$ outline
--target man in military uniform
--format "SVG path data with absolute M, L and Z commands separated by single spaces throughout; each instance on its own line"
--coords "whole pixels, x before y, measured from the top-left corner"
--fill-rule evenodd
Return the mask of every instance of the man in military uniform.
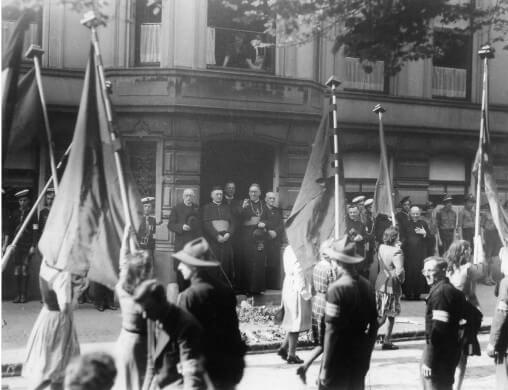
M 360 213 L 360 219 L 365 225 L 365 201 L 366 197 L 363 195 L 359 195 L 352 199 L 351 204 L 357 206 Z
M 326 298 L 324 348 L 321 369 L 319 375 L 319 389 L 351 389 L 360 390 L 364 389 L 364 379 L 369 369 L 371 355 L 375 343 L 378 327 L 375 292 L 373 288 L 367 280 L 358 274 L 357 265 L 363 261 L 363 257 L 359 256 L 355 253 L 355 245 L 349 241 L 347 236 L 339 240 L 333 241 L 327 249 L 323 252 L 337 264 L 339 278 L 329 286 Z
M 39 221 L 39 232 L 41 236 L 43 232 L 49 215 L 49 213 L 51 208 L 55 197 L 55 192 L 54 188 L 48 188 L 45 195 L 45 207 L 40 211 L 39 216 L 38 223 Z
M 138 241 L 141 249 L 149 251 L 152 262 L 154 258 L 155 244 L 155 240 L 154 236 L 156 229 L 156 220 L 153 214 L 153 204 L 156 198 L 152 197 L 145 197 L 140 200 L 142 201 L 144 213 L 144 217 L 141 222 L 138 233 Z
M 223 269 L 228 278 L 232 284 L 235 279 L 235 270 L 233 254 L 232 237 L 235 230 L 235 221 L 230 207 L 223 203 L 223 192 L 221 186 L 214 186 L 211 192 L 211 202 L 203 207 L 203 229 L 207 239 L 210 244 L 210 248 Z
M 31 258 L 34 254 L 39 236 L 37 218 L 35 214 L 34 215 L 22 233 L 20 238 L 15 247 L 13 255 L 14 261 L 14 274 L 16 278 L 17 286 L 17 294 L 13 302 L 16 303 L 25 303 L 27 300 L 28 272 L 29 264 Z M 27 188 L 14 194 L 19 204 L 19 208 L 14 214 L 12 218 L 12 230 L 7 240 L 12 241 L 20 229 L 30 211 L 31 207 L 30 192 Z
M 457 226 L 457 216 L 456 212 L 452 209 L 453 199 L 451 196 L 445 195 L 443 199 L 444 207 L 440 210 L 438 212 L 436 217 L 439 234 L 439 238 L 441 242 L 440 251 L 441 255 L 447 251 L 451 244 L 454 240 Z
M 285 239 L 284 223 L 283 219 L 282 210 L 276 206 L 276 194 L 273 192 L 267 192 L 265 196 L 265 203 L 267 207 L 267 216 L 266 227 L 268 235 L 266 242 L 266 249 L 267 261 L 266 276 L 267 280 L 266 283 L 268 289 L 281 289 L 281 246 Z
M 465 198 L 465 204 L 463 209 L 459 213 L 458 220 L 458 224 L 457 228 L 460 238 L 469 242 L 472 251 L 474 251 L 474 239 L 475 217 L 475 213 L 473 207 L 475 202 L 474 197 L 469 193 Z
M 183 191 L 183 201 L 177 204 L 172 208 L 168 223 L 168 229 L 175 234 L 174 246 L 176 252 L 182 249 L 186 243 L 201 235 L 201 230 L 200 213 L 198 205 L 195 202 L 195 194 L 193 189 L 188 188 Z M 174 260 L 173 265 L 179 290 L 182 291 L 187 284 L 178 270 L 178 264 Z
M 407 232 L 410 219 L 409 213 L 411 208 L 411 201 L 409 196 L 404 196 L 400 201 L 401 210 L 395 214 L 396 223 L 399 229 L 399 238 L 402 244 L 403 251 L 404 250 L 404 246 L 406 242 L 407 236 Z
M 499 292 L 496 306 L 492 321 L 489 342 L 487 349 L 487 354 L 494 359 L 496 367 L 496 390 L 504 390 L 508 388 L 508 247 L 503 247 L 499 254 L 501 261 L 501 270 L 505 277 L 500 281 Z
M 447 264 L 445 260 L 437 257 L 428 257 L 425 262 L 422 273 L 424 274 L 427 284 L 431 287 L 426 303 L 425 326 L 426 343 L 423 354 L 421 369 L 424 390 L 451 390 L 454 382 L 454 373 L 460 357 L 461 341 L 461 324 L 465 316 L 466 302 L 464 294 L 453 286 L 446 277 Z
M 369 243 L 370 239 L 365 224 L 361 220 L 359 207 L 356 205 L 350 205 L 348 208 L 348 215 L 346 219 L 346 231 L 348 235 L 350 240 L 356 244 L 357 253 L 365 259 L 368 253 L 369 247 Z M 362 276 L 368 277 L 368 271 L 370 264 L 368 264 L 364 261 L 362 264 L 362 268 L 361 272 Z

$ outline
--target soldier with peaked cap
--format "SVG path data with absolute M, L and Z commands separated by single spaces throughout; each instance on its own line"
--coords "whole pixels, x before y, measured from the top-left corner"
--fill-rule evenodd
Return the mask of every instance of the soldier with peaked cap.
M 472 251 L 474 251 L 474 229 L 475 225 L 474 198 L 471 194 L 465 195 L 465 204 L 463 209 L 459 212 L 457 228 L 460 238 L 469 242 Z
M 178 305 L 196 317 L 203 328 L 203 348 L 205 360 L 205 367 L 215 388 L 226 390 L 234 389 L 241 379 L 245 365 L 244 358 L 246 347 L 241 337 L 236 309 L 236 298 L 232 289 L 223 280 L 219 271 L 219 263 L 210 259 L 209 245 L 205 238 L 201 237 L 186 244 L 182 250 L 173 255 L 179 262 L 179 269 L 185 279 L 190 281 L 190 286 L 181 293 L 178 301 Z
M 342 239 L 332 241 L 328 248 L 323 251 L 337 265 L 338 279 L 329 286 L 326 298 L 325 315 L 325 329 L 323 357 L 319 377 L 319 390 L 338 389 L 359 390 L 364 389 L 364 381 L 370 365 L 370 359 L 375 342 L 378 328 L 378 316 L 376 306 L 375 292 L 369 281 L 359 275 L 357 268 L 364 258 L 355 253 L 355 246 L 346 236 Z
M 54 188 L 48 188 L 45 195 L 45 206 L 39 213 L 39 220 L 38 218 L 39 226 L 39 233 L 41 236 L 44 230 L 45 226 L 45 225 L 49 215 L 50 210 L 52 206 L 55 196 L 55 192 Z
M 440 241 L 441 241 L 440 253 L 441 255 L 448 250 L 449 247 L 454 240 L 457 226 L 457 216 L 456 212 L 452 209 L 453 199 L 450 195 L 445 195 L 443 199 L 444 207 L 437 212 L 436 220 L 438 228 Z
M 172 208 L 168 223 L 168 229 L 175 234 L 174 245 L 176 252 L 182 249 L 186 243 L 200 236 L 202 232 L 201 225 L 200 211 L 198 206 L 195 202 L 195 195 L 194 190 L 190 188 L 186 188 L 183 193 L 182 202 L 178 203 Z M 187 285 L 177 269 L 178 265 L 176 261 L 173 264 L 177 284 L 180 291 Z
M 360 212 L 360 219 L 364 225 L 366 221 L 365 216 L 365 201 L 366 197 L 364 195 L 361 195 L 354 197 L 351 202 L 352 205 L 357 205 Z
M 403 247 L 405 243 L 407 236 L 407 231 L 410 219 L 409 212 L 410 212 L 411 204 L 410 196 L 404 196 L 400 201 L 401 210 L 395 214 L 395 218 L 399 229 L 399 238 Z
M 219 186 L 213 186 L 211 193 L 211 202 L 203 207 L 203 229 L 206 237 L 210 245 L 212 252 L 220 263 L 231 283 L 233 283 L 235 278 L 235 267 L 233 253 L 232 237 L 235 230 L 235 219 L 230 207 L 223 203 L 223 189 Z
M 156 220 L 153 214 L 153 206 L 155 199 L 154 197 L 145 197 L 141 199 L 143 206 L 144 216 L 139 228 L 138 235 L 138 241 L 141 249 L 148 250 L 153 262 L 153 258 L 155 247 L 155 241 L 154 236 L 156 229 Z
M 14 257 L 14 273 L 17 283 L 17 294 L 14 303 L 25 303 L 27 299 L 28 276 L 29 263 L 32 256 L 35 252 L 36 245 L 39 237 L 38 230 L 39 229 L 36 215 L 34 214 L 26 227 L 22 233 L 20 238 L 14 250 L 13 259 Z M 14 212 L 12 219 L 12 228 L 8 240 L 12 241 L 20 229 L 30 211 L 31 207 L 30 190 L 25 189 L 18 192 L 13 195 L 17 198 L 19 205 L 19 209 Z

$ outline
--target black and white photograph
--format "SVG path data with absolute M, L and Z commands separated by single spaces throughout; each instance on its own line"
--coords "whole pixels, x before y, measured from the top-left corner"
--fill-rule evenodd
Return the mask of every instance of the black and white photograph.
M 1 390 L 508 390 L 508 0 L 4 0 L 0 1 L 2 58 L 1 171 Z

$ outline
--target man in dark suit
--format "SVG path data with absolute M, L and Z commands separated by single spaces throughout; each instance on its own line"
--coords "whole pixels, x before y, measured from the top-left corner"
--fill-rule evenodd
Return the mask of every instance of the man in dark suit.
M 177 204 L 172 208 L 168 223 L 168 229 L 175 233 L 174 247 L 176 252 L 182 249 L 186 243 L 200 236 L 201 232 L 200 213 L 198 205 L 195 204 L 195 194 L 193 190 L 188 188 L 183 191 L 183 201 Z M 181 292 L 185 286 L 185 282 L 178 270 L 178 264 L 174 260 L 173 265 L 179 289 Z
M 360 390 L 364 389 L 364 380 L 370 365 L 370 359 L 376 338 L 378 327 L 375 292 L 368 280 L 359 275 L 357 268 L 364 258 L 356 254 L 355 244 L 346 236 L 340 240 L 335 240 L 322 252 L 337 264 L 339 278 L 330 285 L 327 293 L 325 311 L 325 327 L 324 348 L 321 368 L 319 376 L 319 390 L 340 389 Z
M 267 192 L 265 196 L 265 201 L 267 208 L 267 215 L 266 228 L 268 234 L 266 242 L 266 253 L 267 259 L 266 278 L 267 289 L 281 289 L 281 246 L 285 239 L 285 234 L 282 210 L 276 206 L 276 194 L 272 192 Z
M 407 236 L 407 232 L 409 224 L 410 218 L 409 214 L 411 207 L 411 201 L 409 196 L 406 196 L 401 199 L 400 203 L 401 207 L 401 210 L 395 214 L 396 223 L 399 229 L 399 238 L 402 244 L 403 249 L 404 251 L 404 246 L 406 242 Z
M 245 365 L 244 358 L 246 347 L 241 337 L 236 309 L 236 298 L 231 287 L 222 281 L 221 274 L 218 270 L 219 263 L 209 259 L 209 246 L 206 240 L 202 237 L 187 243 L 183 250 L 173 255 L 176 259 L 180 260 L 179 268 L 185 278 L 190 281 L 190 286 L 180 294 L 178 305 L 195 316 L 203 328 L 203 347 L 206 369 L 215 388 L 225 390 L 233 390 L 242 378 Z
M 421 371 L 423 383 L 425 390 L 451 390 L 454 382 L 454 373 L 460 357 L 461 339 L 460 335 L 461 329 L 459 324 L 465 317 L 466 302 L 464 294 L 450 283 L 446 277 L 447 264 L 445 260 L 437 257 L 430 257 L 426 259 L 422 272 L 428 284 L 431 288 L 426 303 L 425 325 L 426 343 L 422 359 Z

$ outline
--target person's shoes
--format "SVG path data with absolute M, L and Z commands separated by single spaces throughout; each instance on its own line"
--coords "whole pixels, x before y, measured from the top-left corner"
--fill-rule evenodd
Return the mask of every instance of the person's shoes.
M 106 309 L 105 308 L 103 304 L 99 304 L 95 306 L 98 311 L 102 312 Z
M 390 342 L 388 343 L 383 343 L 382 346 L 381 350 L 398 350 L 399 348 L 399 347 Z
M 304 366 L 300 366 L 296 371 L 296 373 L 303 383 L 304 384 L 306 384 L 306 372 Z
M 85 302 L 85 300 L 83 296 L 79 296 L 77 300 L 78 304 L 84 304 Z
M 19 303 L 21 303 L 22 304 L 27 302 L 26 296 L 23 294 L 21 294 L 19 299 Z
M 17 295 L 13 301 L 13 303 L 20 303 L 20 295 Z
M 109 304 L 106 308 L 107 309 L 115 311 L 118 310 L 118 306 L 114 303 Z
M 288 356 L 287 350 L 286 350 L 282 348 L 281 348 L 277 351 L 277 355 L 279 355 L 283 360 L 287 360 Z
M 296 355 L 292 356 L 288 356 L 287 359 L 287 363 L 290 364 L 302 364 L 303 362 L 303 360 L 301 359 Z

